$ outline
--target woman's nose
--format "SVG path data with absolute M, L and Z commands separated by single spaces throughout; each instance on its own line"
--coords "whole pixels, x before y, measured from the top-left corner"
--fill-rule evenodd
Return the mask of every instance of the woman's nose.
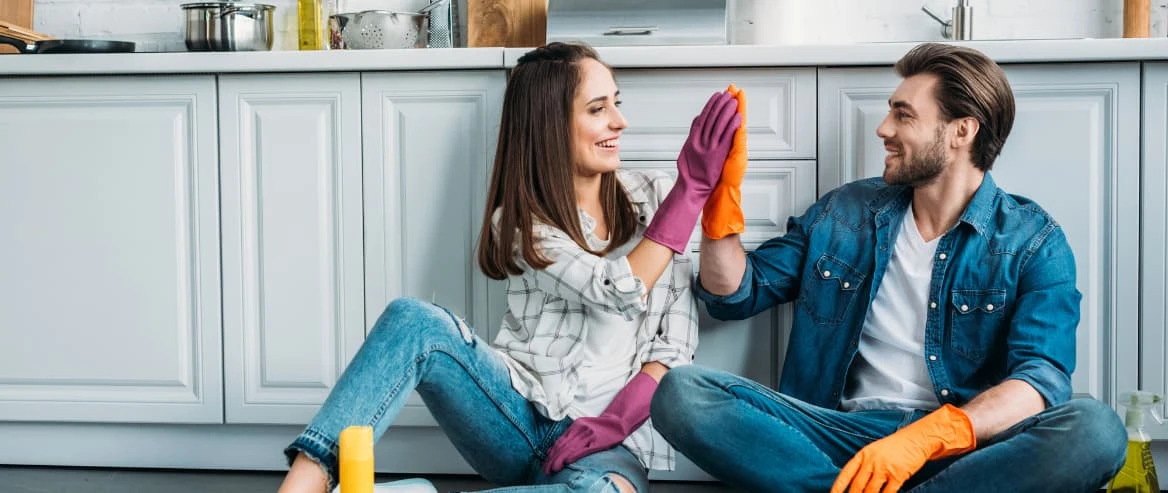
M 621 111 L 620 112 L 619 108 L 613 110 L 613 117 L 610 123 L 611 128 L 623 130 L 628 127 L 628 122 Z

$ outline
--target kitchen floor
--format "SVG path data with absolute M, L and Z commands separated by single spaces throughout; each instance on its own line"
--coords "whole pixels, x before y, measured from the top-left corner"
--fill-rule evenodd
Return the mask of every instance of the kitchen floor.
M 275 492 L 283 476 L 282 472 L 198 471 L 180 470 L 29 467 L 0 466 L 0 491 L 8 493 L 232 493 Z M 440 492 L 457 491 L 472 491 L 490 488 L 490 484 L 474 476 L 427 476 Z M 735 491 L 723 485 L 714 483 L 654 482 L 653 492 L 672 493 L 710 493 Z M 379 475 L 377 481 L 387 481 L 399 478 Z

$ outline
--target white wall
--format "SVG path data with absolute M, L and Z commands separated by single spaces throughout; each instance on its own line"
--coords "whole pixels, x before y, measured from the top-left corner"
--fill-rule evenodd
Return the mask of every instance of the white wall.
M 758 18 L 756 23 L 732 22 L 740 38 L 765 42 L 831 44 L 861 41 L 909 41 L 942 39 L 937 23 L 920 11 L 922 3 L 946 15 L 957 0 L 728 0 L 733 10 L 748 14 L 752 8 L 774 14 Z M 111 38 L 138 41 L 142 51 L 183 50 L 181 0 L 35 0 L 35 30 L 61 37 Z M 1122 0 L 971 0 L 974 11 L 973 35 L 979 39 L 1074 37 L 1105 38 L 1122 36 Z M 265 0 L 276 6 L 275 49 L 295 49 L 296 0 Z M 1153 0 L 1153 35 L 1164 36 L 1168 31 L 1168 0 Z M 370 0 L 382 4 L 399 0 Z
M 732 8 L 731 38 L 747 43 L 754 42 L 766 44 L 798 43 L 829 44 L 859 41 L 908 41 L 941 40 L 940 25 L 920 9 L 924 4 L 947 19 L 958 0 L 730 0 Z M 972 0 L 973 16 L 973 34 L 975 39 L 1105 38 L 1122 36 L 1123 0 Z M 1152 0 L 1152 34 L 1162 36 L 1168 33 L 1168 0 Z

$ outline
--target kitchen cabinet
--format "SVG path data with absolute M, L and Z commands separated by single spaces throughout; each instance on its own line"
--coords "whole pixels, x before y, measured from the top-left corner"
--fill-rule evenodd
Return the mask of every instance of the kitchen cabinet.
M 1138 371 L 1140 232 L 1140 134 L 1140 65 L 1136 63 L 1101 63 L 1095 64 L 1005 65 L 1016 99 L 1016 120 L 1004 149 L 991 171 L 996 183 L 1008 192 L 1034 199 L 1060 223 L 1076 256 L 1078 290 L 1083 294 L 1077 340 L 1077 367 L 1071 378 L 1075 396 L 1090 396 L 1114 405 L 1117 392 L 1136 387 Z M 882 174 L 884 150 L 874 131 L 887 112 L 887 100 L 900 81 L 890 67 L 867 68 L 824 68 L 819 71 L 819 193 L 823 194 L 845 182 Z
M 1168 62 L 1144 63 L 1143 78 L 1143 106 L 1142 147 L 1143 153 L 1141 203 L 1142 230 L 1141 241 L 1140 338 L 1141 344 L 1139 348 L 1140 374 L 1139 388 L 1168 396 L 1168 315 L 1168 107 Z M 1145 428 L 1155 439 L 1168 439 L 1168 425 L 1145 419 Z M 1120 391 L 1133 389 L 1133 385 L 1121 387 Z M 1134 358 L 1137 353 L 1123 353 Z M 1165 405 L 1161 404 L 1161 411 L 1165 411 Z
M 220 143 L 222 222 L 225 418 L 226 423 L 306 424 L 316 412 L 365 337 L 361 164 L 361 94 L 359 73 L 318 74 L 236 74 L 219 76 Z
M 0 290 L 0 421 L 183 423 L 220 423 L 223 417 L 221 347 L 218 173 L 214 76 L 7 78 L 0 80 L 0 160 L 0 256 L 4 257 Z
M 390 300 L 406 295 L 440 304 L 465 319 L 483 339 L 490 340 L 502 318 L 504 301 L 501 283 L 491 281 L 478 270 L 475 252 L 486 199 L 487 180 L 494 156 L 505 78 L 503 72 L 453 72 L 362 73 L 362 92 L 365 259 L 365 328 L 372 327 Z M 437 426 L 416 393 L 395 423 L 400 426 Z

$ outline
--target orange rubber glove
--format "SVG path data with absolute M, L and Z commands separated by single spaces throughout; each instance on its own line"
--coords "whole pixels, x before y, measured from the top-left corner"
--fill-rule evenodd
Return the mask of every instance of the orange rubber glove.
M 946 403 L 944 406 L 888 436 L 872 443 L 861 449 L 842 469 L 831 489 L 831 493 L 862 493 L 896 492 L 914 474 L 924 466 L 927 461 L 959 454 L 973 450 L 976 446 L 976 437 L 969 417 L 961 409 Z
M 704 234 L 713 239 L 720 239 L 728 235 L 742 233 L 745 229 L 741 200 L 741 186 L 747 166 L 746 123 L 746 101 L 744 91 L 732 84 L 726 90 L 738 100 L 737 112 L 742 118 L 742 123 L 735 132 L 731 148 L 725 162 L 719 181 L 704 206 L 701 221 Z

